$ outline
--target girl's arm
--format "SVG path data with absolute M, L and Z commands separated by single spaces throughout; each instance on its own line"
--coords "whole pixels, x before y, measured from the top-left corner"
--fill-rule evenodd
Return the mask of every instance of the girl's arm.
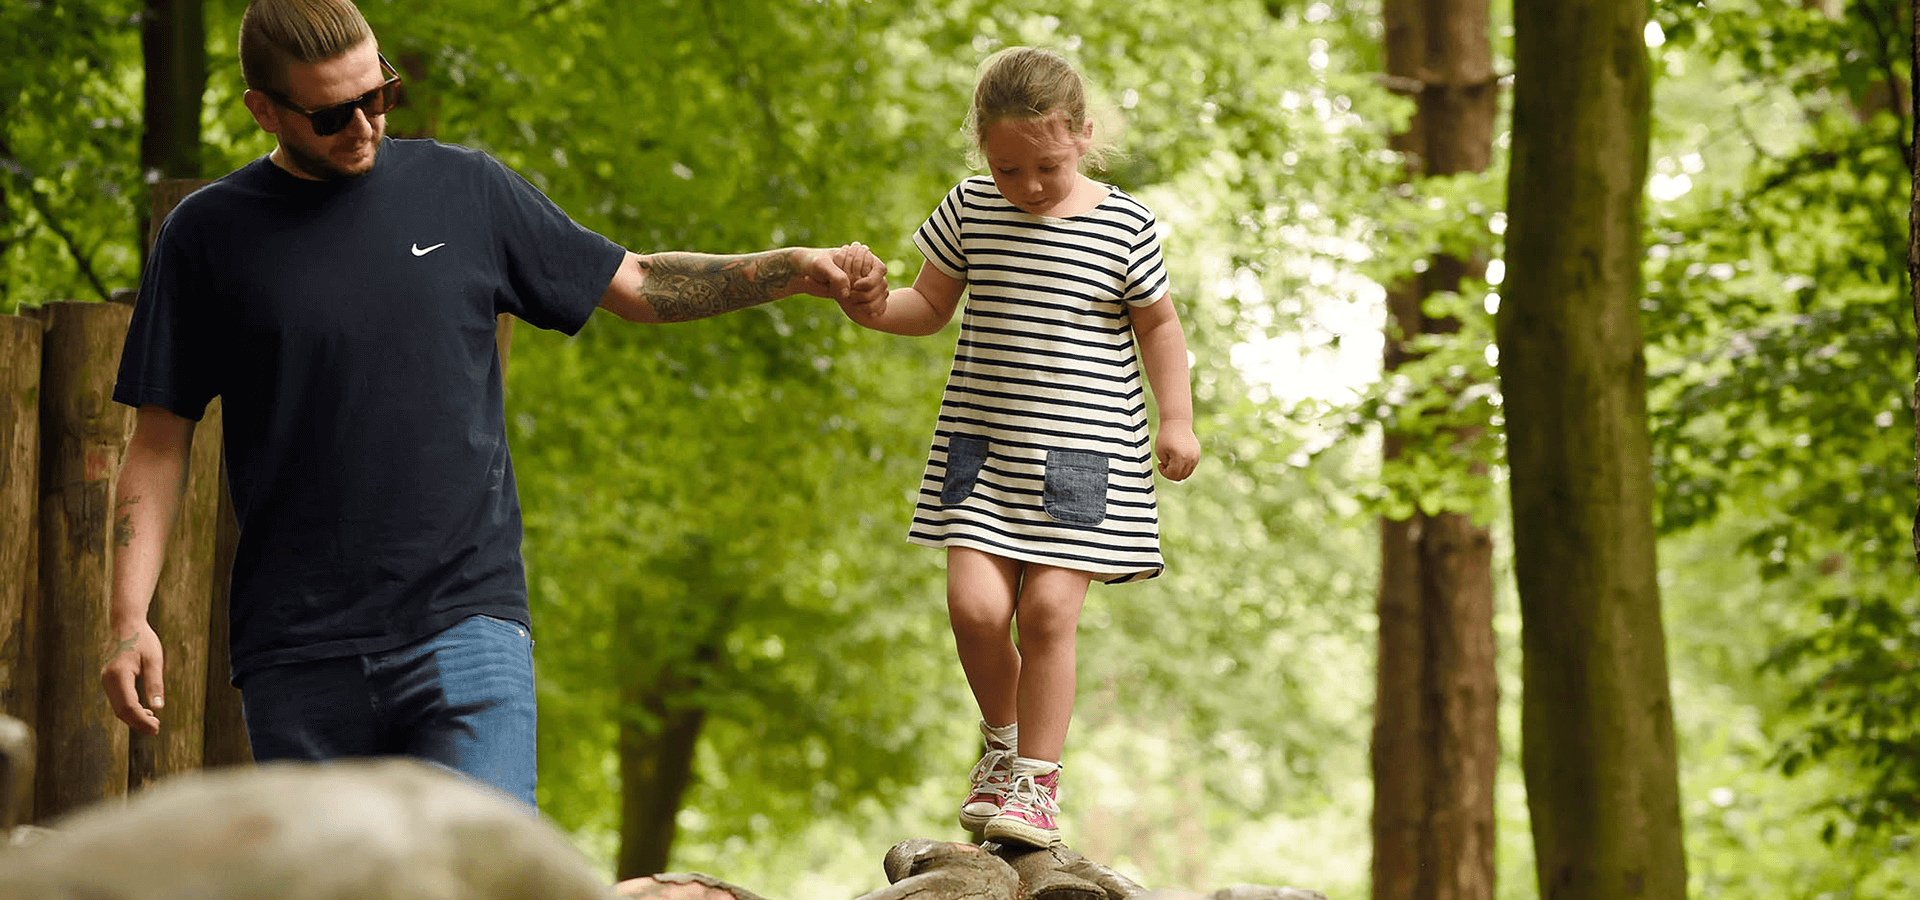
M 1155 451 L 1161 474 L 1174 481 L 1182 481 L 1191 474 L 1199 460 L 1201 449 L 1194 432 L 1187 349 L 1183 331 L 1170 294 L 1149 305 L 1129 307 L 1129 315 L 1140 349 L 1141 357 L 1159 412 Z
M 857 324 L 880 331 L 903 335 L 918 336 L 929 335 L 939 331 L 951 320 L 965 286 L 965 281 L 949 276 L 930 263 L 923 263 L 911 287 L 884 292 L 878 299 L 864 303 L 852 300 L 841 303 L 843 311 Z

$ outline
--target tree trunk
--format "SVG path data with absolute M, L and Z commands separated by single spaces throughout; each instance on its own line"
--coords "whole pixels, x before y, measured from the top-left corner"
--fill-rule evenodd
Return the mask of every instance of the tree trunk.
M 1920 165 L 1913 165 L 1910 198 L 1910 238 L 1908 268 L 1910 291 L 1916 334 L 1920 334 Z M 1915 445 L 1916 463 L 1914 483 L 1916 498 L 1920 500 L 1920 339 L 1917 339 L 1915 351 L 1915 381 L 1911 409 L 1915 410 Z M 1910 91 L 1912 138 L 1910 145 L 1916 155 L 1920 155 L 1920 89 Z M 1911 73 L 1920 73 L 1920 11 L 1909 16 L 1911 28 Z M 1911 535 L 1916 566 L 1920 568 L 1920 504 L 1916 504 Z
M 1372 758 L 1374 783 L 1372 896 L 1377 900 L 1490 900 L 1494 892 L 1493 785 L 1499 754 L 1497 719 L 1498 695 L 1492 621 L 1492 545 L 1488 531 L 1461 514 L 1416 512 L 1410 519 L 1381 521 L 1382 572 L 1378 598 L 1378 671 Z M 1408 129 L 1390 140 L 1406 157 L 1410 176 L 1484 171 L 1490 162 L 1495 104 L 1487 0 L 1386 0 L 1384 11 L 1388 75 L 1415 96 L 1416 112 Z M 1435 257 L 1424 276 L 1410 276 L 1390 287 L 1386 368 L 1391 371 L 1412 360 L 1411 341 L 1421 335 L 1456 333 L 1459 321 L 1426 317 L 1421 303 L 1430 292 L 1458 290 L 1462 279 L 1484 277 L 1485 255 L 1469 259 Z M 1395 460 L 1409 449 L 1408 438 L 1390 431 L 1384 437 L 1384 457 Z M 1456 440 L 1472 437 L 1456 432 L 1439 439 Z M 1484 477 L 1483 466 L 1467 474 Z
M 1553 900 L 1682 899 L 1686 888 L 1672 711 L 1656 574 L 1643 338 L 1640 324 L 1641 204 L 1648 155 L 1650 90 L 1643 3 L 1608 0 L 1520 0 L 1515 5 L 1515 96 L 1511 158 L 1506 290 L 1496 320 L 1507 434 L 1523 644 L 1523 757 L 1541 897 Z
M 140 165 L 150 184 L 160 179 L 198 179 L 202 173 L 201 123 L 206 82 L 206 37 L 202 0 L 144 0 L 141 30 L 144 69 L 143 128 L 140 149 Z M 157 221 L 162 214 L 155 209 L 152 220 Z
M 45 820 L 102 799 L 124 794 L 127 782 L 128 728 L 116 719 L 101 693 L 99 675 L 105 655 L 114 645 L 109 622 L 111 489 L 132 424 L 132 412 L 109 399 L 132 308 L 118 303 L 49 303 L 49 327 L 44 341 L 41 407 L 40 592 L 37 645 L 41 658 L 37 728 L 36 815 Z
M 0 531 L 9 537 L 0 541 L 0 721 L 9 716 L 25 724 L 37 720 L 37 654 L 33 653 L 38 589 L 39 397 L 42 369 L 42 321 L 29 316 L 0 316 Z M 12 806 L 11 821 L 0 822 L 0 827 L 32 820 L 31 789 L 0 798 Z
M 676 816 L 693 778 L 694 753 L 706 716 L 705 708 L 677 706 L 688 685 L 684 679 L 667 678 L 652 686 L 631 691 L 623 699 L 624 708 L 643 711 L 655 726 L 650 728 L 634 714 L 623 714 L 620 728 L 619 760 L 622 783 L 621 841 L 616 868 L 618 879 L 629 879 L 665 872 L 676 830 Z

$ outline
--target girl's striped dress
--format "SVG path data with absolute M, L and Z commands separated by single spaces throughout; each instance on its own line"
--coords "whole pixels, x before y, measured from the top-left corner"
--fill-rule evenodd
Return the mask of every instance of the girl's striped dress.
M 989 177 L 975 176 L 954 187 L 913 238 L 931 265 L 968 284 L 961 332 L 909 535 L 913 543 L 937 547 L 968 547 L 999 556 L 1085 571 L 1110 584 L 1152 578 L 1163 570 L 1142 372 L 1126 307 L 1149 305 L 1167 294 L 1168 282 L 1151 211 L 1116 187 L 1094 211 L 1064 219 L 1027 214 L 1005 200 Z

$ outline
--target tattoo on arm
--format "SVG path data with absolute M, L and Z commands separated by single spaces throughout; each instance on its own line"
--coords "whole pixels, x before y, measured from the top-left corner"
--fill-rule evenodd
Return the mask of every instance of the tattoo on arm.
M 117 547 L 124 548 L 130 546 L 135 536 L 135 530 L 132 523 L 129 508 L 139 502 L 140 497 L 132 497 L 119 501 L 115 506 L 122 513 L 115 521 L 113 530 L 114 540 Z
M 639 293 L 664 323 L 706 318 L 772 301 L 778 296 L 775 292 L 785 288 L 798 271 L 786 250 L 777 250 L 748 255 L 728 256 L 687 253 L 663 253 L 640 257 L 645 276 Z

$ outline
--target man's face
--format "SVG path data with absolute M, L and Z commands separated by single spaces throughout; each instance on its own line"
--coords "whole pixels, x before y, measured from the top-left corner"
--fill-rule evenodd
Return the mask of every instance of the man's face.
M 373 168 L 385 125 L 385 115 L 368 117 L 364 110 L 355 109 L 351 123 L 339 132 L 324 136 L 316 135 L 309 117 L 255 91 L 248 91 L 247 104 L 259 125 L 277 137 L 280 151 L 275 160 L 297 176 L 318 180 L 341 180 L 362 176 Z M 385 79 L 374 40 L 368 39 L 340 56 L 312 64 L 291 63 L 285 74 L 283 99 L 306 110 L 318 110 L 355 99 L 381 86 Z

